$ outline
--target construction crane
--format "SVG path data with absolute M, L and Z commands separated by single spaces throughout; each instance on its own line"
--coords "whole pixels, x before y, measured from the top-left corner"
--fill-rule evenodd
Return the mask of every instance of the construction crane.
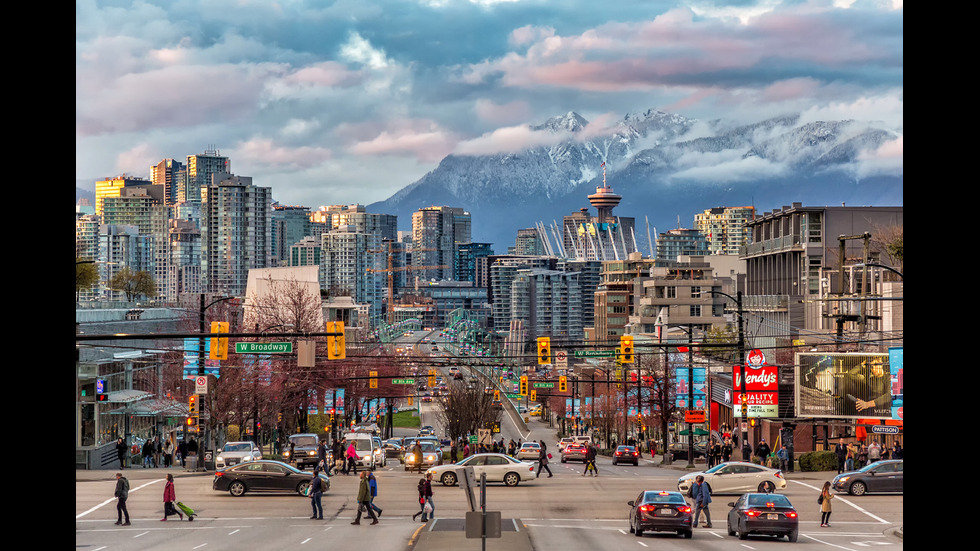
M 388 325 L 392 325 L 394 308 L 393 295 L 394 281 L 393 277 L 395 272 L 415 270 L 445 269 L 450 267 L 445 265 L 431 266 L 415 266 L 393 267 L 392 241 L 387 241 L 387 250 L 370 250 L 366 252 L 379 253 L 385 253 L 387 256 L 387 269 L 367 269 L 366 272 L 383 273 L 387 273 L 387 321 Z M 414 249 L 413 252 L 430 251 L 434 251 L 439 249 L 429 249 Z

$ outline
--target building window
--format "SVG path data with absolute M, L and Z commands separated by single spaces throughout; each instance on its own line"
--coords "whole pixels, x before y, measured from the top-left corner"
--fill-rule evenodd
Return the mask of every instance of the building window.
M 690 305 L 690 316 L 693 317 L 700 317 L 701 315 L 701 306 L 699 305 Z

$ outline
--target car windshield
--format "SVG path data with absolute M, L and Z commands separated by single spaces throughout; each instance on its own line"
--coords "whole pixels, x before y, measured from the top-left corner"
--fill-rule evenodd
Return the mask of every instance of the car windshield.
M 290 437 L 290 441 L 297 446 L 317 446 L 317 438 L 314 436 L 294 436 Z
M 248 443 L 228 443 L 223 447 L 222 451 L 227 452 L 246 452 L 251 450 L 251 445 Z
M 720 464 L 715 466 L 703 472 L 708 473 L 714 473 L 728 465 L 728 463 L 722 463 Z
M 754 507 L 792 507 L 791 503 L 785 496 L 777 494 L 753 494 L 748 496 L 748 505 Z
M 437 451 L 440 449 L 434 442 L 428 441 L 422 441 L 420 444 L 423 452 L 432 452 Z
M 366 439 L 354 439 L 353 444 L 356 451 L 371 451 L 373 448 L 373 441 Z
M 682 504 L 686 503 L 682 495 L 676 492 L 672 493 L 650 492 L 649 491 L 644 493 L 644 502 L 649 503 L 678 503 Z

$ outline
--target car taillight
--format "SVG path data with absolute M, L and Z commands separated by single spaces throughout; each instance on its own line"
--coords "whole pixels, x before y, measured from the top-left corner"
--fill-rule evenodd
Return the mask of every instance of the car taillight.
M 750 517 L 754 517 L 758 516 L 763 513 L 761 511 L 751 510 L 747 510 L 746 512 L 746 516 Z
M 777 471 L 775 474 L 775 477 L 779 478 L 783 478 L 783 475 L 781 471 Z
M 788 518 L 797 518 L 798 515 L 797 512 L 793 511 L 788 511 L 784 513 Z
M 220 471 L 216 471 L 215 474 L 215 478 L 220 477 L 224 475 L 224 473 Z
M 635 456 L 638 456 L 638 452 L 633 452 L 634 457 Z
M 637 509 L 642 512 L 650 512 L 655 510 L 655 507 L 650 505 L 642 505 Z
M 689 506 L 684 505 L 686 506 L 678 506 L 677 509 L 679 512 L 686 513 L 690 513 L 693 509 Z

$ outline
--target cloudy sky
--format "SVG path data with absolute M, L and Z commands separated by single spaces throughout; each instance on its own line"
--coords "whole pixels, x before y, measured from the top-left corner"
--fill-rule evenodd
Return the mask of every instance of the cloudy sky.
M 76 0 L 76 185 L 91 190 L 96 180 L 121 174 L 149 177 L 150 166 L 165 158 L 181 159 L 213 147 L 231 159 L 232 172 L 269 187 L 280 203 L 313 206 L 381 201 L 430 171 L 448 154 L 475 154 L 522 149 L 540 138 L 525 127 L 574 110 L 599 127 L 650 107 L 702 120 L 756 121 L 794 111 L 811 120 L 855 119 L 881 121 L 899 137 L 879 154 L 901 163 L 903 123 L 903 0 L 733 0 L 616 0 L 607 2 L 561 0 Z

